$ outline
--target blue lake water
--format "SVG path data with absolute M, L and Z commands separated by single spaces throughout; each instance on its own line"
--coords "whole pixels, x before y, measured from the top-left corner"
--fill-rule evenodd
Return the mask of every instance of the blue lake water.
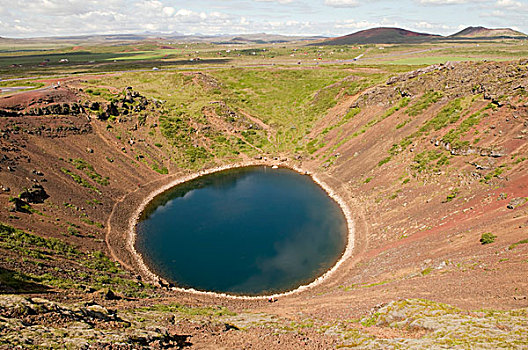
M 291 290 L 314 280 L 332 267 L 344 251 L 347 240 L 347 229 L 346 220 L 338 204 L 308 176 L 299 174 L 289 169 L 272 169 L 268 167 L 248 167 L 224 171 L 204 176 L 177 186 L 157 197 L 146 208 L 137 226 L 136 248 L 151 270 L 179 287 L 233 294 L 254 295 L 263 295 Z

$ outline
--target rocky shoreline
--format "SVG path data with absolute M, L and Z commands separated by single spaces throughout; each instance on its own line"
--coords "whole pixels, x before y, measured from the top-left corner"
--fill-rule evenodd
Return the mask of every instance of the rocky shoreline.
M 115 234 L 109 221 L 107 237 L 107 242 L 111 251 L 116 259 L 127 265 L 122 257 L 123 253 L 128 253 L 133 260 L 134 269 L 144 280 L 167 288 L 173 291 L 189 293 L 205 296 L 218 297 L 239 300 L 261 300 L 286 296 L 300 293 L 321 284 L 332 275 L 336 273 L 341 265 L 352 256 L 354 248 L 355 225 L 349 207 L 337 192 L 315 174 L 295 165 L 284 162 L 264 160 L 253 160 L 225 165 L 199 171 L 190 175 L 171 177 L 169 181 L 146 193 L 133 211 L 129 212 L 128 226 L 124 237 L 126 245 L 118 247 L 113 246 L 111 236 Z M 169 282 L 165 280 L 150 270 L 140 253 L 135 249 L 136 235 L 136 225 L 142 213 L 146 207 L 155 197 L 180 184 L 207 175 L 227 170 L 250 166 L 263 166 L 287 168 L 301 174 L 310 176 L 340 207 L 346 219 L 348 232 L 346 248 L 337 263 L 329 270 L 310 283 L 289 291 L 272 295 L 252 296 L 231 295 L 226 293 L 220 293 L 175 287 Z M 114 216 L 114 210 L 110 218 Z

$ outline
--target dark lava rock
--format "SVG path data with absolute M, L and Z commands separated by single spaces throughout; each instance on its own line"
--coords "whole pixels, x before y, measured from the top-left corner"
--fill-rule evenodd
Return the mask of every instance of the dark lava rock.
M 97 110 L 99 110 L 100 106 L 101 105 L 97 102 L 94 102 L 90 104 L 89 108 L 94 111 Z
M 13 212 L 30 213 L 31 213 L 29 209 L 29 204 L 23 200 L 17 197 L 14 197 L 9 200 L 12 204 L 12 205 L 9 209 L 9 211 Z
M 118 116 L 119 114 L 119 112 L 117 107 L 112 101 L 107 107 L 105 112 L 109 115 L 112 116 Z
M 42 185 L 38 184 L 34 184 L 30 189 L 25 189 L 19 196 L 20 199 L 29 203 L 43 203 L 49 196 L 46 192 Z
M 101 296 L 103 299 L 108 300 L 119 300 L 123 298 L 121 297 L 114 292 L 109 288 L 105 288 L 96 292 L 96 294 Z

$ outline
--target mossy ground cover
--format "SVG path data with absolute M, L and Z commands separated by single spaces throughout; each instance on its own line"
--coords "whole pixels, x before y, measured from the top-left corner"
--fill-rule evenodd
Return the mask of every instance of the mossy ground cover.
M 95 171 L 94 166 L 82 159 L 78 158 L 76 159 L 70 159 L 70 162 L 74 165 L 76 169 L 83 171 L 86 175 L 97 183 L 101 185 L 105 186 L 109 184 L 109 179 L 108 177 L 104 177 Z
M 440 171 L 445 166 L 449 164 L 449 153 L 445 151 L 433 150 L 425 151 L 418 154 L 414 157 L 412 166 L 410 167 L 414 170 L 419 173 L 426 172 L 436 172 Z
M 427 91 L 415 102 L 405 111 L 410 116 L 414 117 L 420 114 L 424 111 L 430 106 L 438 101 L 443 95 L 443 93 L 438 91 Z
M 98 189 L 87 180 L 81 176 L 77 174 L 76 174 L 70 170 L 63 167 L 62 166 L 61 170 L 64 174 L 68 175 L 74 182 L 99 194 L 101 193 Z
M 355 327 L 343 327 L 344 324 L 332 327 L 332 331 L 342 335 L 342 342 L 340 348 L 359 346 L 367 348 L 416 348 L 423 349 L 440 347 L 459 348 L 489 347 L 498 348 L 521 348 L 528 345 L 528 335 L 523 330 L 527 314 L 527 309 L 507 311 L 482 310 L 478 311 L 465 311 L 449 305 L 423 299 L 409 299 L 392 302 L 374 311 L 370 315 L 350 323 L 353 325 L 358 323 L 365 328 Z M 400 332 L 400 336 L 392 339 L 381 337 L 372 337 L 368 331 L 369 327 L 379 330 L 385 328 Z

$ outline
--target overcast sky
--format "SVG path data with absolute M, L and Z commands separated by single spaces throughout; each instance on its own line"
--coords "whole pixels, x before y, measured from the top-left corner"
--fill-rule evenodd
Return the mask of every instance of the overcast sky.
M 0 37 L 64 36 L 86 34 L 142 33 L 148 32 L 194 34 L 230 34 L 259 33 L 311 35 L 342 35 L 373 27 L 390 26 L 437 34 L 451 34 L 468 26 L 509 27 L 528 33 L 528 0 L 367 0 L 195 0 L 191 1 L 157 0 L 0 0 Z

